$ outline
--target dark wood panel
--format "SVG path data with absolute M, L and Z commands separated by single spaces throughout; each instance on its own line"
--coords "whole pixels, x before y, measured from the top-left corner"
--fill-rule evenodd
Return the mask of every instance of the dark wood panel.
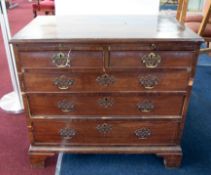
M 159 62 L 157 68 L 161 68 L 178 67 L 191 67 L 193 62 L 193 53 L 191 52 L 180 51 L 176 52 L 166 51 L 155 51 L 151 52 L 147 51 L 111 51 L 110 54 L 110 62 L 109 66 L 112 67 L 125 67 L 123 68 L 131 67 L 138 68 L 142 67 L 146 67 L 146 66 L 143 62 L 142 58 L 152 53 L 158 55 L 159 55 L 160 59 L 160 64 Z
M 123 43 L 113 43 L 109 44 L 109 51 L 180 51 L 194 51 L 198 47 L 196 43 L 190 42 L 183 42 L 173 41 L 175 42 L 169 41 L 155 41 L 146 40 L 148 41 L 144 41 L 135 43 L 127 43 L 129 42 Z
M 26 43 L 28 44 L 22 43 L 24 44 L 18 44 L 18 48 L 19 52 L 25 52 L 36 51 L 40 52 L 49 51 L 65 51 L 67 52 L 71 50 L 78 51 L 102 51 L 103 49 L 103 45 L 98 44 L 94 44 L 88 43 L 89 44 L 77 43 L 68 43 L 64 42 L 52 43 L 37 43 L 31 42 L 33 43 Z M 17 46 L 16 44 L 15 46 Z
M 25 86 L 25 91 L 30 92 L 77 92 L 83 91 L 84 92 L 92 92 L 127 91 L 162 91 L 186 91 L 188 82 L 190 76 L 186 69 L 182 70 L 149 70 L 127 71 L 123 71 L 117 72 L 111 71 L 106 74 L 102 72 L 95 72 L 79 73 L 81 72 L 68 73 L 67 71 L 41 70 L 25 70 L 23 77 L 23 81 Z
M 69 64 L 65 68 L 78 67 L 88 68 L 93 67 L 102 67 L 103 65 L 103 51 L 99 51 L 89 50 L 88 51 L 84 50 L 79 50 L 81 51 L 75 50 L 71 50 L 71 49 L 68 51 L 59 51 L 61 50 L 55 51 L 45 51 L 35 52 L 31 51 L 27 52 L 20 52 L 19 55 L 20 62 L 22 66 L 23 69 L 24 67 L 31 68 L 42 68 L 40 67 L 47 68 L 59 68 L 58 64 L 55 63 L 53 59 L 54 59 L 56 55 L 60 54 L 64 54 L 65 58 L 65 59 L 69 58 Z
M 105 120 L 77 120 L 61 121 L 35 120 L 33 124 L 35 143 L 46 143 L 44 144 L 52 143 L 56 143 L 64 145 L 70 144 L 73 145 L 135 145 L 174 145 L 175 138 L 179 125 L 180 124 L 176 121 L 133 121 L 117 120 L 113 121 Z
M 107 115 L 155 115 L 159 117 L 159 115 L 180 115 L 181 113 L 184 97 L 183 95 L 175 94 L 160 94 L 162 95 L 154 94 L 118 94 L 85 94 L 29 94 L 28 97 L 30 108 L 31 115 L 102 115 L 100 116 Z

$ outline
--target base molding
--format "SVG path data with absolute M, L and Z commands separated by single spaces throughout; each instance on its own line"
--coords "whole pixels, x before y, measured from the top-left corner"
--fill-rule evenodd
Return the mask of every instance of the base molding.
M 60 146 L 33 146 L 31 145 L 29 149 L 29 156 L 31 163 L 33 167 L 44 167 L 45 163 L 45 160 L 49 157 L 53 156 L 57 153 L 62 152 L 67 153 L 78 154 L 76 153 L 85 154 L 116 154 L 155 154 L 158 156 L 162 157 L 164 160 L 165 167 L 171 168 L 178 167 L 180 166 L 182 158 L 182 150 L 180 146 L 179 145 L 175 146 L 68 146 L 64 147 Z

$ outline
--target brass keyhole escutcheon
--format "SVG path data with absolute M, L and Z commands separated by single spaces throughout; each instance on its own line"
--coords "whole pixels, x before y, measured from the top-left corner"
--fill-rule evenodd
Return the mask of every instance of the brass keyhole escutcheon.
M 56 54 L 52 57 L 52 62 L 55 66 L 56 65 L 57 68 L 66 68 L 70 67 L 70 55 L 69 57 L 70 52 L 69 50 L 68 54 L 66 54 L 62 52 L 60 52 Z
M 112 107 L 114 102 L 113 98 L 109 97 L 104 97 L 99 99 L 98 100 L 99 107 L 100 106 L 104 108 L 107 108 Z
M 105 123 L 97 125 L 96 130 L 97 128 L 98 132 L 104 135 L 108 134 L 112 129 L 112 126 L 110 124 Z
M 115 83 L 115 78 L 112 76 L 105 73 L 105 74 L 102 75 L 97 77 L 96 80 L 96 81 L 99 85 L 106 86 L 113 85 L 111 84 Z

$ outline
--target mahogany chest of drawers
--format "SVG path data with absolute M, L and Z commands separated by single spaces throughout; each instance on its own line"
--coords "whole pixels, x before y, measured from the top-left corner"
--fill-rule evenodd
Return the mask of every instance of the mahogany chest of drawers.
M 75 16 L 64 19 L 60 17 L 38 17 L 12 38 L 11 42 L 14 48 L 17 67 L 25 107 L 28 131 L 31 144 L 29 150 L 29 156 L 33 166 L 43 166 L 46 158 L 58 152 L 79 153 L 117 153 L 136 154 L 140 153 L 153 154 L 163 157 L 166 167 L 179 167 L 182 156 L 180 144 L 190 93 L 194 78 L 195 65 L 197 61 L 198 51 L 202 39 L 183 26 L 179 24 L 172 17 L 156 16 L 127 16 L 117 17 Z

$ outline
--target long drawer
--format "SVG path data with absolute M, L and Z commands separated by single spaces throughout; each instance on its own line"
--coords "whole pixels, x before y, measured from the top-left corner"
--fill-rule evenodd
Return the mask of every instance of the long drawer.
M 159 121 L 119 120 L 105 120 L 107 121 L 99 120 L 68 120 L 64 121 L 58 120 L 34 120 L 33 124 L 34 144 L 44 144 L 75 145 L 174 145 L 175 143 L 177 132 L 180 124 L 176 121 Z
M 26 69 L 23 75 L 24 91 L 33 92 L 57 92 L 55 91 L 62 92 L 106 92 L 119 91 L 117 92 L 126 91 L 153 91 L 185 91 L 188 84 L 189 74 L 186 69 L 176 70 L 137 70 L 117 72 L 112 71 L 107 73 L 99 72 L 88 72 L 84 73 L 76 72 L 70 72 L 63 70 L 59 70 L 55 71 L 51 70 L 40 70 Z
M 182 67 L 192 67 L 193 61 L 193 56 L 194 56 L 192 52 L 182 51 L 173 52 L 173 51 L 122 51 L 115 51 L 115 50 L 110 52 L 110 59 L 109 66 L 112 67 L 117 67 L 132 68 L 130 67 L 137 68 L 144 68 L 142 67 L 149 68 L 168 68 L 173 67 L 171 68 Z
M 185 96 L 182 94 L 146 94 L 142 93 L 112 94 L 105 94 L 107 93 L 99 94 L 44 94 L 33 94 L 27 94 L 31 115 L 55 115 L 59 117 L 59 115 L 89 115 L 93 116 L 100 115 L 128 115 L 155 115 L 159 118 L 159 115 L 181 115 L 181 112 Z

